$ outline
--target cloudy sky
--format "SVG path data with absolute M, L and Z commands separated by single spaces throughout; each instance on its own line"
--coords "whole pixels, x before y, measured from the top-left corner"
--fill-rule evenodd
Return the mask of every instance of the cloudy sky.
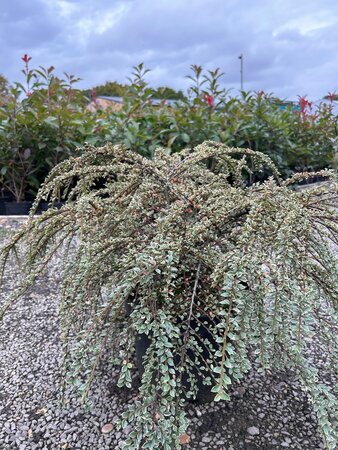
M 89 87 L 110 80 L 125 82 L 132 66 L 142 62 L 151 70 L 148 79 L 154 86 L 167 85 L 184 90 L 188 85 L 187 76 L 191 64 L 200 64 L 206 69 L 220 68 L 224 72 L 223 85 L 236 93 L 240 87 L 240 53 L 244 54 L 244 89 L 263 90 L 285 98 L 296 99 L 298 94 L 306 94 L 315 101 L 330 91 L 338 90 L 338 0 L 121 0 L 0 0 L 0 72 L 11 81 L 20 80 L 21 56 L 26 53 L 33 57 L 31 63 L 35 66 L 55 66 L 59 75 L 66 71 L 82 78 L 81 87 Z

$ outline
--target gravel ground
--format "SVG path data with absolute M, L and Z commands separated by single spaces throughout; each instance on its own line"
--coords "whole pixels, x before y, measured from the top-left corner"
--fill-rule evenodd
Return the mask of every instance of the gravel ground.
M 111 450 L 121 448 L 129 429 L 119 432 L 113 427 L 108 433 L 102 433 L 102 427 L 115 421 L 137 394 L 137 389 L 119 389 L 115 386 L 116 370 L 108 361 L 103 365 L 101 378 L 93 387 L 92 393 L 93 405 L 91 410 L 86 410 L 71 393 L 67 393 L 65 406 L 61 407 L 58 400 L 60 373 L 58 367 L 60 356 L 59 334 L 57 310 L 58 306 L 58 271 L 56 265 L 37 287 L 10 311 L 0 325 L 0 450 L 31 450 L 35 449 L 56 450 L 80 449 L 85 450 Z M 188 412 L 191 422 L 188 432 L 190 442 L 183 446 L 187 449 L 222 450 L 276 450 L 281 449 L 318 450 L 323 448 L 322 441 L 318 433 L 315 416 L 305 394 L 301 391 L 299 381 L 290 373 L 274 373 L 267 375 L 252 373 L 239 385 L 235 386 L 231 402 L 203 405 L 188 405 Z M 4 301 L 13 287 L 17 274 L 13 266 L 7 275 L 5 286 L 0 293 L 0 303 Z M 4 233 L 4 224 L 0 222 L 0 240 Z M 17 226 L 18 221 L 12 220 L 10 227 Z M 321 355 L 316 355 L 316 360 L 321 361 Z

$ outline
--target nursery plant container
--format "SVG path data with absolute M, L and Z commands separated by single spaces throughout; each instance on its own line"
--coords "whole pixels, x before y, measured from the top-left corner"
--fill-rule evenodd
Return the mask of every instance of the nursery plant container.
M 64 202 L 54 202 L 52 205 L 47 202 L 40 202 L 38 209 L 40 213 L 46 211 L 51 207 L 57 208 L 57 209 L 61 208 L 64 204 Z
M 198 319 L 203 323 L 199 325 L 199 329 L 197 330 L 197 322 L 195 319 L 191 321 L 190 326 L 192 330 L 197 331 L 198 338 L 202 351 L 196 354 L 191 350 L 186 351 L 190 360 L 198 362 L 203 366 L 203 359 L 208 358 L 208 352 L 202 341 L 203 341 L 206 337 L 211 344 L 215 352 L 219 349 L 219 344 L 217 344 L 212 333 L 208 330 L 208 325 L 213 325 L 209 316 L 202 316 Z M 213 401 L 216 393 L 211 392 L 212 386 L 203 384 L 204 375 L 198 372 L 195 365 L 191 370 L 197 382 L 197 392 L 196 397 L 193 401 L 199 404 L 209 403 Z M 136 364 L 140 376 L 142 376 L 144 369 L 143 359 L 151 342 L 151 338 L 145 334 L 136 334 L 135 341 Z M 184 372 L 182 379 L 183 387 L 187 393 L 190 389 L 190 383 L 187 374 Z M 179 357 L 177 354 L 174 359 L 175 364 L 179 365 Z
M 10 202 L 10 197 L 8 196 L 6 197 L 0 197 L 0 215 L 6 215 L 6 207 L 5 203 L 8 202 Z
M 14 202 L 5 202 L 5 205 L 6 215 L 28 215 L 32 205 L 32 201 L 26 201 L 18 202 L 12 201 Z
M 208 327 L 218 322 L 217 318 L 211 319 L 208 315 L 199 316 L 199 329 L 197 319 L 192 319 L 190 323 L 190 328 L 197 334 L 202 351 L 195 356 L 191 349 L 187 351 L 188 356 L 191 360 L 202 363 L 208 356 L 208 352 L 202 342 L 204 338 L 209 341 L 215 352 L 219 349 L 219 344 L 217 344 L 215 338 L 209 330 Z M 135 335 L 135 346 L 136 366 L 139 372 L 140 377 L 142 377 L 144 370 L 144 365 L 143 358 L 151 343 L 151 337 L 143 333 Z M 197 381 L 197 394 L 194 402 L 202 404 L 212 402 L 215 396 L 215 393 L 211 392 L 212 385 L 207 385 L 203 384 L 203 375 L 199 373 L 195 367 L 192 371 Z M 185 390 L 188 391 L 190 387 L 187 375 L 185 373 L 182 380 Z M 127 315 L 131 315 L 132 309 L 130 304 L 127 300 L 125 303 L 125 310 Z M 174 359 L 175 364 L 179 365 L 179 357 L 177 354 Z M 178 318 L 177 322 L 178 326 L 182 321 Z M 182 328 L 182 334 L 184 333 L 183 326 Z

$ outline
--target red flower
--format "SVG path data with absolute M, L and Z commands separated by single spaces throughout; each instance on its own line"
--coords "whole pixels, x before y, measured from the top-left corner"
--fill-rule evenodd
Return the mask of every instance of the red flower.
M 29 57 L 27 54 L 23 54 L 25 55 L 21 58 L 23 60 L 25 64 L 29 64 L 28 63 L 32 58 L 33 57 Z
M 306 98 L 306 96 L 298 96 L 299 98 L 299 103 L 301 111 L 302 114 L 303 112 L 303 115 L 306 111 L 307 106 L 309 106 L 309 102 L 308 101 Z
M 306 99 L 306 96 L 297 96 L 299 97 L 300 113 L 301 117 L 303 118 L 304 122 L 308 119 L 312 119 L 313 113 L 312 115 L 313 106 L 313 102 Z
M 207 94 L 205 94 L 205 98 L 204 96 L 206 102 L 207 102 L 210 107 L 213 107 L 214 103 L 214 101 L 213 97 Z
M 26 94 L 27 97 L 31 97 L 33 95 L 31 91 L 28 91 Z

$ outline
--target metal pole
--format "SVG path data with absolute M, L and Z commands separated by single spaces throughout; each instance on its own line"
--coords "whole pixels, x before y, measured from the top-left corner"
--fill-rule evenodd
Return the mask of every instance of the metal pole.
M 242 54 L 238 57 L 240 60 L 240 68 L 241 84 L 241 91 L 243 91 L 243 54 Z

